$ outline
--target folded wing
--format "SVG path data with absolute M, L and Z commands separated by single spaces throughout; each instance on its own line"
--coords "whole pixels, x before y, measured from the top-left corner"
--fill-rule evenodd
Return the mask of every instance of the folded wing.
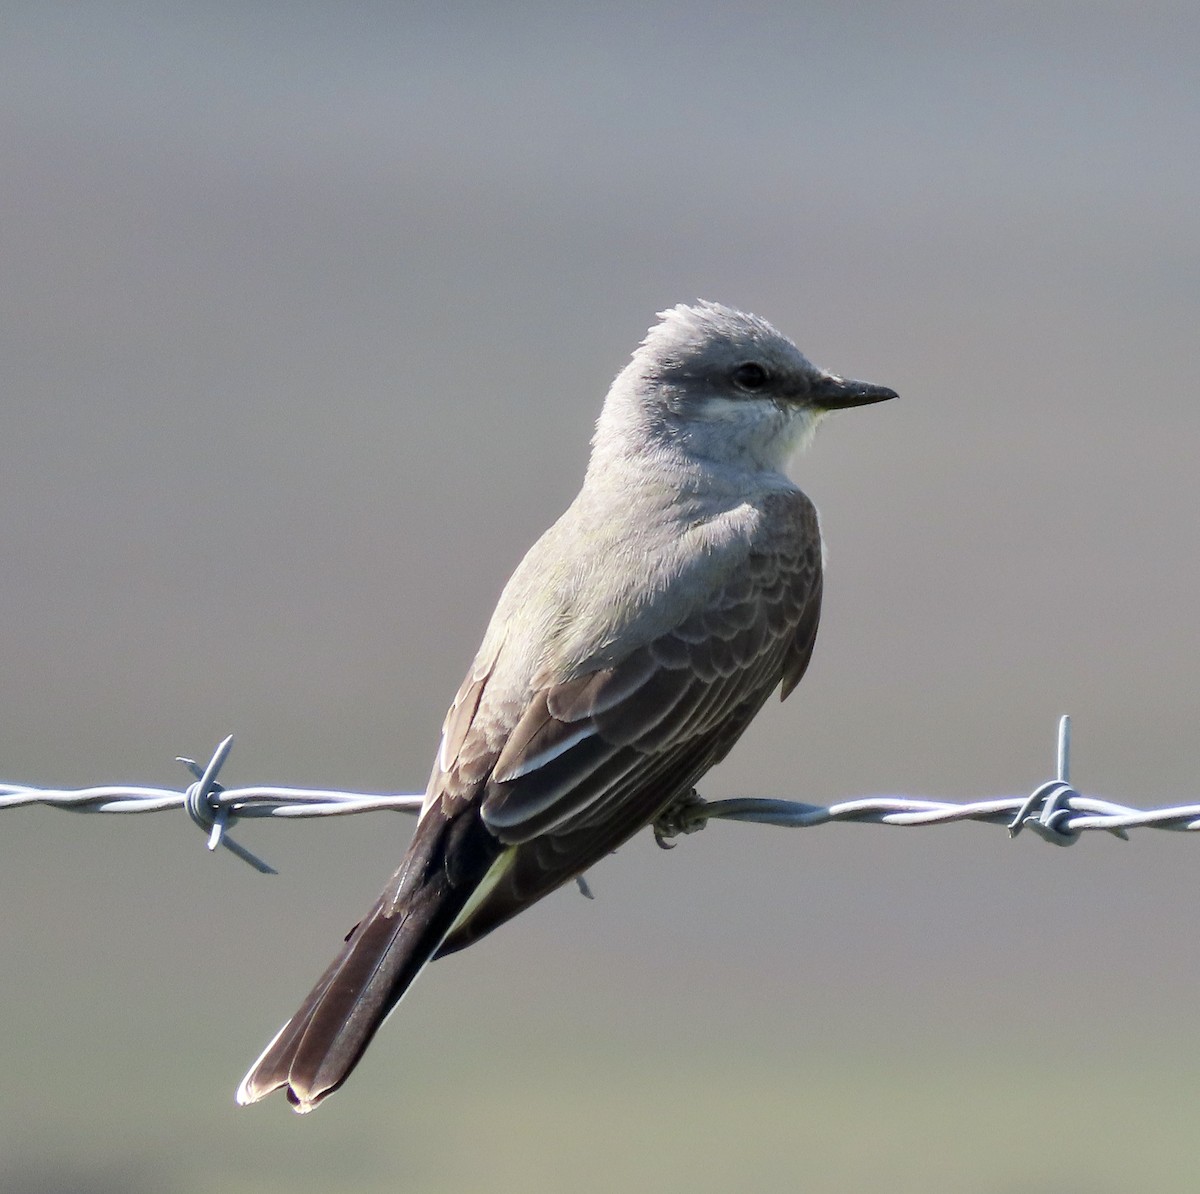
M 823 579 L 814 514 L 811 534 L 795 536 L 782 550 L 750 554 L 743 569 L 701 608 L 692 610 L 670 631 L 635 649 L 619 663 L 537 690 L 502 740 L 482 719 L 462 720 L 446 778 L 448 790 L 463 793 L 460 761 L 469 762 L 483 823 L 508 848 L 495 865 L 487 885 L 442 945 L 440 955 L 462 948 L 619 846 L 675 800 L 687 794 L 709 768 L 721 760 L 777 685 L 785 698 L 801 679 L 810 658 L 819 617 Z M 473 696 L 470 676 L 462 693 L 480 709 L 487 703 Z

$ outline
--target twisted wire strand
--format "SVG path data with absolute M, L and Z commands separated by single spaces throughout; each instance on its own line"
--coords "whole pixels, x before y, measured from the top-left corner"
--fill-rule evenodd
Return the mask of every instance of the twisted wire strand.
M 749 798 L 706 800 L 694 794 L 665 811 L 653 827 L 660 844 L 703 828 L 710 820 L 728 820 L 796 828 L 843 822 L 908 826 L 919 826 L 970 821 L 1006 825 L 1013 838 L 1027 827 L 1054 845 L 1073 845 L 1085 831 L 1102 830 L 1122 838 L 1134 827 L 1193 832 L 1200 828 L 1200 804 L 1150 809 L 1141 809 L 1080 794 L 1069 784 L 1070 719 L 1064 715 L 1059 724 L 1057 778 L 1041 785 L 1028 796 L 1003 797 L 964 803 L 897 796 L 874 796 L 821 805 L 781 799 Z M 228 830 L 237 820 L 337 816 L 379 811 L 419 812 L 424 797 L 420 793 L 370 794 L 276 786 L 226 788 L 216 780 L 233 744 L 232 735 L 222 742 L 204 767 L 189 759 L 178 759 L 196 778 L 185 790 L 112 785 L 72 790 L 50 789 L 0 783 L 0 809 L 38 805 L 83 813 L 143 813 L 182 808 L 209 836 L 209 850 L 224 847 L 263 873 L 276 873 L 269 865 L 231 838 Z

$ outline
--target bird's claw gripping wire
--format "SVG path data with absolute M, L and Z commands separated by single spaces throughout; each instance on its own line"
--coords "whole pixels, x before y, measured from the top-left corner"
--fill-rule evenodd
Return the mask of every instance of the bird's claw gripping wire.
M 674 801 L 664 809 L 654 821 L 652 827 L 655 840 L 658 846 L 663 849 L 673 849 L 676 843 L 669 840 L 681 834 L 689 834 L 703 829 L 709 818 L 705 810 L 707 802 L 693 789 Z

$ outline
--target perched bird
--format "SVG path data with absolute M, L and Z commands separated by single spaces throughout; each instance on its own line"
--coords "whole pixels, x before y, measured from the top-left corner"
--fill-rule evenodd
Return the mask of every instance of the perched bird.
M 691 796 L 698 780 L 727 753 L 775 688 L 786 699 L 807 668 L 817 630 L 822 592 L 822 545 L 815 506 L 783 473 L 790 455 L 808 442 L 827 411 L 893 399 L 893 390 L 834 376 L 812 365 L 790 341 L 759 317 L 707 301 L 666 310 L 612 384 L 599 417 L 582 489 L 562 517 L 535 543 L 506 585 L 474 662 L 447 714 L 418 824 L 401 865 L 299 1009 L 274 1038 L 237 1089 L 237 1102 L 247 1105 L 282 1087 L 298 1111 L 307 1112 L 344 1083 L 381 1024 L 428 961 L 470 944 L 585 869 Z

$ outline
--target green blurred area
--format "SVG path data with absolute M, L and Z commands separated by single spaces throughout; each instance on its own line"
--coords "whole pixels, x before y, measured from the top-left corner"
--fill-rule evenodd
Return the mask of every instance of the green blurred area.
M 1155 1037 L 1106 1033 L 1001 1030 L 913 1040 L 875 1024 L 864 1030 L 752 1001 L 729 1025 L 698 1001 L 685 1009 L 662 1008 L 659 1022 L 618 1002 L 601 1025 L 527 1015 L 509 1022 L 499 1043 L 478 1027 L 465 1032 L 444 1016 L 425 1040 L 393 1024 L 401 1043 L 384 1045 L 349 1091 L 304 1120 L 275 1105 L 236 1112 L 229 1103 L 229 1079 L 198 1041 L 183 1051 L 176 1031 L 163 1031 L 159 1050 L 125 1054 L 123 1063 L 142 1077 L 134 1087 L 106 1067 L 98 1072 L 75 1056 L 38 1058 L 73 1088 L 46 1102 L 0 1170 L 6 1194 L 107 1191 L 253 1192 L 530 1190 L 791 1190 L 799 1185 L 833 1191 L 950 1189 L 995 1192 L 1184 1191 L 1200 1180 L 1200 1162 L 1190 1155 L 1195 1065 Z M 476 1010 L 459 998 L 455 1010 L 465 1016 Z

